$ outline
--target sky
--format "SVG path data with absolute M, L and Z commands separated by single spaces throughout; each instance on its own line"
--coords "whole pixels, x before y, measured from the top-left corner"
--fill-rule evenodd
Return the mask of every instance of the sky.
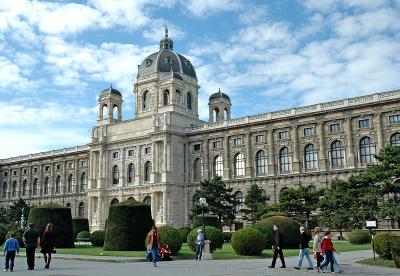
M 138 66 L 145 57 L 159 49 L 159 42 L 164 33 L 163 25 L 168 25 L 170 39 L 174 40 L 174 50 L 190 59 L 196 70 L 199 84 L 199 118 L 208 122 L 208 97 L 219 89 L 231 97 L 233 118 L 396 89 L 400 89 L 400 0 L 280 0 L 273 1 L 199 0 L 126 0 L 50 1 L 0 0 L 0 158 L 4 158 L 90 143 L 90 129 L 96 125 L 99 93 L 111 85 L 123 93 L 123 119 L 134 119 L 134 98 L 132 90 Z

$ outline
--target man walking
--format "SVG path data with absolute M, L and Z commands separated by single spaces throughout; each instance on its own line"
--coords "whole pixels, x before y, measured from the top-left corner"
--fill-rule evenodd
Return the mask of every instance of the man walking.
M 269 268 L 274 268 L 278 254 L 279 254 L 280 259 L 282 264 L 281 268 L 286 268 L 285 262 L 282 250 L 282 235 L 277 225 L 275 225 L 273 226 L 274 234 L 273 232 L 272 248 L 274 252 L 272 263 L 269 267 L 268 265 Z
M 309 249 L 308 251 L 309 245 L 308 247 L 309 240 L 305 232 L 304 227 L 300 227 L 300 252 L 298 258 L 297 266 L 293 268 L 300 270 L 304 256 L 305 256 L 308 262 L 309 267 L 306 269 L 310 270 L 313 270 L 313 266 L 309 253 Z
M 24 232 L 23 237 L 23 241 L 25 245 L 26 249 L 26 254 L 27 260 L 28 270 L 32 270 L 34 269 L 35 261 L 35 251 L 39 243 L 39 234 L 37 230 L 32 227 L 34 226 L 31 222 L 29 225 L 29 229 Z

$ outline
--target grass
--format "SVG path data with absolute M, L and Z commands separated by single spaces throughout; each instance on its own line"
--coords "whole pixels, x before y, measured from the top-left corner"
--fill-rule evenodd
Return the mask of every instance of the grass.
M 365 259 L 357 261 L 357 263 L 371 265 L 377 266 L 392 267 L 393 267 L 394 269 L 395 265 L 393 260 L 386 260 L 378 258 L 375 260 L 372 258 L 367 258 L 369 259 Z

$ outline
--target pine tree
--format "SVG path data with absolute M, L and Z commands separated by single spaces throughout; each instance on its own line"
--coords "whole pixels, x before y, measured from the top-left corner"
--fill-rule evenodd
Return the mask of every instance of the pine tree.
M 253 224 L 254 224 L 260 220 L 262 214 L 268 209 L 266 205 L 266 201 L 268 198 L 262 194 L 262 191 L 257 184 L 253 183 L 248 190 L 245 198 L 245 202 L 246 208 L 241 210 L 244 214 L 243 219 Z

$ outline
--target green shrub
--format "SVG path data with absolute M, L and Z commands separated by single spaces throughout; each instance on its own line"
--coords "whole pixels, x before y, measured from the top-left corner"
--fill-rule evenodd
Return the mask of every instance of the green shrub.
M 90 236 L 90 232 L 86 231 L 82 231 L 78 233 L 77 238 L 78 239 L 84 239 L 89 240 Z
M 270 211 L 272 212 L 269 212 L 265 214 L 264 213 L 261 217 L 261 220 L 269 218 L 275 216 L 282 216 L 287 217 L 289 216 L 288 213 L 282 212 Z
M 0 225 L 0 245 L 1 245 L 5 242 L 7 231 L 6 227 L 2 225 Z
M 348 237 L 350 243 L 355 244 L 366 244 L 370 242 L 371 240 L 370 232 L 357 229 L 351 232 Z
M 147 233 L 149 232 L 153 223 L 151 216 L 150 206 L 138 201 L 133 199 L 121 202 L 114 205 L 110 206 L 108 219 L 105 231 L 104 250 L 126 251 L 129 250 L 136 251 L 145 249 L 145 241 Z
M 299 233 L 300 224 L 291 218 L 282 216 L 273 216 L 262 220 L 257 226 L 256 224 L 256 229 L 262 233 L 266 239 L 266 248 L 271 248 L 272 244 L 273 232 L 273 225 L 277 225 L 282 235 L 282 246 L 284 249 L 295 248 L 299 248 L 299 239 L 300 231 Z
M 204 225 L 207 226 L 212 226 L 218 229 L 220 229 L 220 223 L 217 216 L 206 214 L 204 216 Z M 203 226 L 203 216 L 201 215 L 196 215 L 198 216 L 194 216 L 193 218 L 192 225 L 193 223 L 193 228 L 197 228 L 198 227 Z
M 6 234 L 6 239 L 10 238 L 12 233 L 16 234 L 15 235 L 15 238 L 18 240 L 20 247 L 25 247 L 22 237 L 23 237 L 23 233 L 27 230 L 26 228 L 20 229 L 22 228 L 17 228 L 15 229 L 9 230 Z
M 210 240 L 210 250 L 212 253 L 215 249 L 219 248 L 221 249 L 224 242 L 224 238 L 223 233 L 219 229 L 212 226 L 206 226 L 205 228 L 206 240 Z M 187 238 L 187 242 L 190 249 L 195 252 L 196 251 L 197 231 L 197 230 L 201 228 L 202 230 L 202 226 L 197 228 L 193 229 L 189 234 Z
M 235 232 L 232 236 L 231 245 L 232 247 L 238 255 L 259 256 L 262 252 L 264 248 L 265 242 L 266 244 L 265 238 L 261 232 L 255 229 L 250 227 L 251 228 L 245 228 Z
M 392 248 L 393 259 L 397 268 L 400 268 L 400 237 L 396 237 L 398 238 L 395 238 L 393 243 L 391 244 Z
M 375 252 L 382 258 L 388 260 L 392 259 L 391 252 L 390 253 L 389 241 L 391 246 L 391 247 L 395 249 L 396 250 L 399 246 L 400 248 L 400 236 L 396 235 L 390 235 L 387 233 L 378 233 L 374 238 L 374 242 Z
M 28 223 L 33 223 L 35 228 L 39 231 L 41 238 L 48 223 L 52 223 L 54 225 L 55 239 L 55 244 L 56 248 L 73 248 L 74 246 L 73 230 L 71 212 L 70 208 L 64 207 L 60 205 L 52 203 L 48 203 L 30 209 Z
M 158 230 L 160 237 L 160 244 L 163 248 L 166 243 L 170 248 L 171 250 L 171 255 L 176 255 L 179 251 L 181 249 L 182 243 L 182 238 L 180 232 L 176 229 L 172 227 L 168 226 L 159 226 Z M 145 245 L 149 244 L 148 243 L 148 240 L 146 236 Z
M 190 232 L 192 229 L 188 227 L 183 227 L 177 230 L 180 232 L 182 243 L 187 243 L 187 237 Z
M 105 236 L 105 232 L 102 230 L 98 230 L 93 232 L 92 232 L 89 239 L 92 244 L 92 245 L 97 246 L 103 246 L 104 244 Z
M 72 218 L 73 232 L 74 238 L 76 238 L 79 232 L 85 231 L 89 232 L 89 224 L 88 219 L 84 218 L 74 218 L 73 220 Z
M 233 232 L 223 232 L 224 237 L 224 241 L 229 242 L 231 242 L 231 237 L 232 239 Z

